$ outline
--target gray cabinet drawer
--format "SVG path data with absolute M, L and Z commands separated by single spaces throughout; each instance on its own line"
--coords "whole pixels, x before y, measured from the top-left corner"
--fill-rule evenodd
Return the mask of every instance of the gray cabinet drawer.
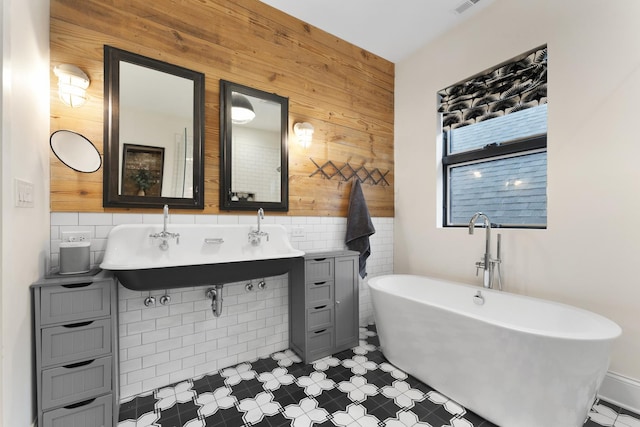
M 305 261 L 305 282 L 314 282 L 326 280 L 332 280 L 334 275 L 334 258 L 319 258 Z
M 43 427 L 111 427 L 114 425 L 113 420 L 113 411 L 112 406 L 113 396 L 110 394 L 77 404 L 43 413 Z
M 42 287 L 41 292 L 41 325 L 56 323 L 80 321 L 92 318 L 110 315 L 110 302 L 111 281 L 103 281 L 95 283 L 53 286 Z
M 333 327 L 333 309 L 330 305 L 327 304 L 312 308 L 307 310 L 307 331 L 314 331 L 320 329 Z
M 329 355 L 332 353 L 333 343 L 333 333 L 332 328 L 328 328 L 308 333 L 308 350 L 309 358 L 308 362 L 310 362 Z
M 94 360 L 87 364 L 82 363 L 44 370 L 42 374 L 42 400 L 43 410 L 50 409 L 57 406 L 62 406 L 92 398 L 98 395 L 111 392 L 112 375 L 111 370 L 113 360 L 110 356 Z
M 334 285 L 333 280 L 323 281 L 311 282 L 306 284 L 307 290 L 307 298 L 306 305 L 307 307 L 319 305 L 320 304 L 332 302 L 334 297 L 333 293 Z
M 95 358 L 99 356 L 108 355 L 111 351 L 111 319 L 102 319 L 100 320 L 51 327 L 42 329 L 42 366 L 50 366 L 56 364 L 63 364 L 86 359 Z

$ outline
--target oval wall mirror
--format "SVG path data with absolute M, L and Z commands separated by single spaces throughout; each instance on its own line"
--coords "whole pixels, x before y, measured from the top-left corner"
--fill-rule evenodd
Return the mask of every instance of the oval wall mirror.
M 260 208 L 267 210 L 288 211 L 288 151 L 287 146 L 288 124 L 288 98 L 227 81 L 221 80 L 221 171 L 220 208 L 228 210 L 254 210 Z
M 70 168 L 76 171 L 86 173 L 91 173 L 97 171 L 101 166 L 102 160 L 99 152 L 92 142 L 82 135 L 72 131 L 66 130 L 58 130 L 53 133 L 50 138 L 50 145 L 53 152 L 61 162 Z

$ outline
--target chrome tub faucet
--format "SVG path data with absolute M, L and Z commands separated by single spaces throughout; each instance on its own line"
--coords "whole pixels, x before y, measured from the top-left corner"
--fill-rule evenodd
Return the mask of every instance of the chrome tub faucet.
M 498 289 L 502 290 L 501 272 L 500 268 L 501 262 L 501 234 L 497 234 L 497 254 L 496 258 L 492 258 L 491 251 L 491 223 L 487 215 L 477 211 L 472 217 L 469 223 L 468 230 L 470 235 L 474 234 L 475 225 L 479 218 L 483 218 L 483 224 L 486 232 L 485 235 L 485 252 L 482 260 L 475 263 L 477 276 L 479 269 L 483 268 L 483 286 L 486 288 L 493 288 L 495 283 L 496 275 L 497 274 Z

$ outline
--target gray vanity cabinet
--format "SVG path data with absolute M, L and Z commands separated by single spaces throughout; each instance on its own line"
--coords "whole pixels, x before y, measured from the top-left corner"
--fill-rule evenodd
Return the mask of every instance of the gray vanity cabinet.
M 303 359 L 307 363 L 358 345 L 359 341 L 358 251 L 340 251 L 312 252 L 305 254 L 304 283 L 291 281 L 290 298 L 290 345 Z
M 93 276 L 61 276 L 36 282 L 31 286 L 33 312 L 37 413 L 39 427 L 112 427 L 117 424 L 118 402 L 117 311 L 117 288 L 115 280 L 105 271 Z

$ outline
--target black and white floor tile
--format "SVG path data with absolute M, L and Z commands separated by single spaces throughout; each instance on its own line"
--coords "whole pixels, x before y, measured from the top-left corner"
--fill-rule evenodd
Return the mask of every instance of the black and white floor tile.
M 494 425 L 387 362 L 380 350 L 374 325 L 361 329 L 360 346 L 305 366 L 291 350 L 275 353 L 270 357 L 240 364 L 209 375 L 177 383 L 131 399 L 121 405 L 118 427 L 241 427 L 256 426 L 273 427 L 282 426 L 305 427 L 317 426 L 366 427 L 490 427 Z M 589 415 L 584 427 L 640 427 L 640 416 L 605 402 L 597 401 Z

